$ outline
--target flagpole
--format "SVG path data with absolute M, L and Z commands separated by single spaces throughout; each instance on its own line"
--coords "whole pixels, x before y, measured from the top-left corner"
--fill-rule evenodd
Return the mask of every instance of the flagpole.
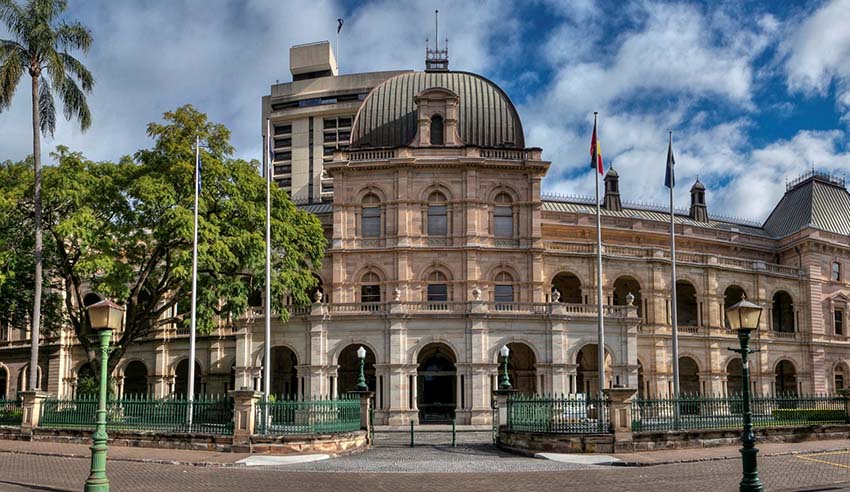
M 270 120 L 267 119 L 266 159 L 267 163 L 265 170 L 266 178 L 266 224 L 265 237 L 266 247 L 265 270 L 265 320 L 264 343 L 263 386 L 263 392 L 264 402 L 268 402 L 270 395 L 271 340 L 271 221 L 271 182 L 272 168 L 273 164 L 271 160 L 271 141 Z
M 595 140 L 597 152 L 594 153 L 594 168 L 596 200 L 597 255 L 597 291 L 598 303 L 597 307 L 598 323 L 598 390 L 600 399 L 604 398 L 605 372 L 605 353 L 604 330 L 603 296 L 602 279 L 602 250 L 601 227 L 601 212 L 599 194 L 598 146 L 598 140 Z M 597 113 L 594 111 L 594 138 L 598 139 L 597 126 Z
M 188 411 L 187 420 L 190 427 L 192 423 L 192 403 L 194 399 L 194 392 L 196 337 L 197 307 L 197 274 L 198 252 L 198 212 L 200 173 L 199 158 L 199 136 L 196 136 L 196 147 L 194 195 L 194 217 L 193 238 L 191 304 L 190 336 L 189 341 L 188 393 L 187 397 L 188 405 Z
M 672 156 L 672 132 L 670 132 L 669 141 L 670 157 L 667 161 L 673 161 L 668 163 L 670 176 L 669 196 L 670 204 L 670 222 L 671 254 L 671 315 L 672 327 L 673 377 L 673 385 L 674 397 L 678 398 L 680 392 L 679 379 L 679 361 L 677 315 L 676 270 L 675 228 L 674 199 L 674 194 L 675 180 L 673 172 L 673 167 L 675 162 Z

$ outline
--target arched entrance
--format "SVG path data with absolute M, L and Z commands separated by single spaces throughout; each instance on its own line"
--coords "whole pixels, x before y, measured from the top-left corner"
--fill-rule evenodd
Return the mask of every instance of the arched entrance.
M 790 295 L 784 291 L 779 291 L 774 294 L 771 313 L 773 325 L 772 329 L 776 332 L 791 333 L 795 331 L 794 315 L 792 299 Z
M 797 391 L 796 369 L 792 361 L 784 360 L 777 364 L 775 371 L 775 392 L 779 394 L 796 394 Z
M 28 387 L 29 383 L 30 371 L 29 364 L 18 370 L 17 384 L 17 392 L 27 391 L 31 389 Z M 38 389 L 46 390 L 47 386 L 47 380 L 46 375 L 39 364 L 37 368 L 37 376 L 40 382 Z
M 298 398 L 298 389 L 299 389 L 297 372 L 298 360 L 294 351 L 287 347 L 283 346 L 271 347 L 272 364 L 270 370 L 271 376 L 270 393 L 279 399 L 294 399 Z
M 8 392 L 8 382 L 9 378 L 8 373 L 8 369 L 4 366 L 0 366 L 0 399 L 8 399 L 7 390 Z
M 530 394 L 536 393 L 537 389 L 536 357 L 530 347 L 523 343 L 513 342 L 506 345 L 509 349 L 508 372 L 513 389 L 521 393 Z
M 742 361 L 738 357 L 729 361 L 726 367 L 726 384 L 727 394 L 732 395 L 740 395 L 743 390 Z
M 417 405 L 419 409 L 419 423 L 441 423 L 450 422 L 455 418 L 456 398 L 456 358 L 454 353 L 447 345 L 440 343 L 425 345 L 418 355 L 417 382 Z
M 552 290 L 558 290 L 560 294 L 560 302 L 564 303 L 583 304 L 580 279 L 575 274 L 563 272 L 556 275 L 552 281 Z
M 577 368 L 576 381 L 576 392 L 594 395 L 599 394 L 598 375 L 598 352 L 596 344 L 589 344 L 584 346 L 578 353 L 576 359 Z M 606 350 L 605 359 L 605 377 L 606 383 L 603 387 L 608 388 L 613 387 L 612 360 L 611 355 Z
M 700 383 L 698 366 L 695 360 L 690 357 L 684 356 L 679 358 L 679 371 L 680 393 L 687 395 L 696 395 L 700 393 Z
M 681 326 L 698 326 L 696 290 L 692 284 L 685 280 L 677 280 L 676 285 L 677 307 L 676 305 L 677 324 Z
M 641 287 L 637 280 L 629 276 L 618 277 L 614 283 L 613 298 L 614 305 L 628 305 L 627 298 L 630 293 L 634 296 L 633 305 L 637 307 L 637 311 L 638 317 L 642 317 L 642 304 Z
M 123 396 L 131 396 L 142 397 L 148 395 L 147 369 L 144 363 L 140 361 L 132 361 L 124 368 L 123 391 Z
M 647 398 L 647 392 L 645 388 L 645 384 L 644 369 L 642 363 L 638 360 L 637 382 L 638 380 L 638 398 Z
M 357 383 L 359 376 L 360 361 L 357 355 L 357 350 L 362 346 L 358 344 L 353 344 L 346 347 L 340 354 L 338 359 L 337 380 L 337 395 L 343 395 L 357 389 Z M 363 346 L 366 352 L 364 371 L 367 386 L 369 390 L 374 392 L 376 387 L 375 365 L 375 356 L 373 352 L 370 348 Z
M 184 399 L 188 394 L 189 359 L 183 359 L 178 364 L 175 371 L 174 389 L 173 394 Z M 194 377 L 194 393 L 196 396 L 203 393 L 201 383 L 201 366 L 197 361 L 195 362 Z

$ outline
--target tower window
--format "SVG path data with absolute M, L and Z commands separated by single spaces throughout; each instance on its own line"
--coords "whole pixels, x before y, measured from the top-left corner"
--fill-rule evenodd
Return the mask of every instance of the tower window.
M 501 193 L 495 198 L 494 217 L 494 236 L 500 238 L 512 238 L 514 234 L 513 214 L 512 201 L 511 197 L 505 193 Z
M 436 115 L 431 118 L 430 129 L 430 140 L 432 145 L 444 145 L 444 124 L 443 119 L 440 115 Z
M 841 264 L 837 261 L 832 263 L 832 273 L 831 278 L 832 280 L 837 282 L 841 280 Z
M 380 200 L 375 194 L 370 194 L 363 198 L 361 233 L 363 237 L 372 238 L 381 236 L 381 215 Z
M 433 192 L 428 199 L 428 216 L 427 227 L 429 236 L 446 236 L 448 231 L 447 222 L 447 209 L 445 196 L 439 192 Z
M 834 312 L 834 331 L 835 335 L 844 335 L 843 322 L 844 314 L 843 310 L 836 309 Z

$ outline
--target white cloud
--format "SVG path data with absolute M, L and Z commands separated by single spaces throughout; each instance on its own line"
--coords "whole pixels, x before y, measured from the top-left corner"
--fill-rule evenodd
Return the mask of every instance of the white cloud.
M 850 124 L 850 28 L 850 0 L 832 0 L 824 4 L 811 15 L 803 19 L 781 47 L 785 58 L 784 68 L 786 73 L 788 86 L 791 91 L 798 91 L 808 94 L 826 95 L 834 82 L 836 91 L 836 103 L 840 111 L 844 113 L 843 119 Z

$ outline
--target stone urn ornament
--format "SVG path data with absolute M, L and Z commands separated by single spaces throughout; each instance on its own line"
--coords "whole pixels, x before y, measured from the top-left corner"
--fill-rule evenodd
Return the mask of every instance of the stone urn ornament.
M 320 303 L 322 302 L 323 294 L 321 290 L 317 290 L 314 294 L 313 296 L 315 304 L 316 303 Z
M 481 291 L 477 285 L 475 285 L 472 290 L 472 294 L 474 302 L 475 301 L 480 301 L 481 299 L 482 292 Z
M 553 303 L 557 303 L 560 302 L 561 294 L 557 289 L 553 289 L 551 294 L 551 298 Z
M 397 286 L 393 291 L 393 301 L 398 302 L 401 300 L 401 291 Z
M 630 292 L 629 292 L 626 297 L 627 306 L 633 306 L 634 304 L 635 296 Z

